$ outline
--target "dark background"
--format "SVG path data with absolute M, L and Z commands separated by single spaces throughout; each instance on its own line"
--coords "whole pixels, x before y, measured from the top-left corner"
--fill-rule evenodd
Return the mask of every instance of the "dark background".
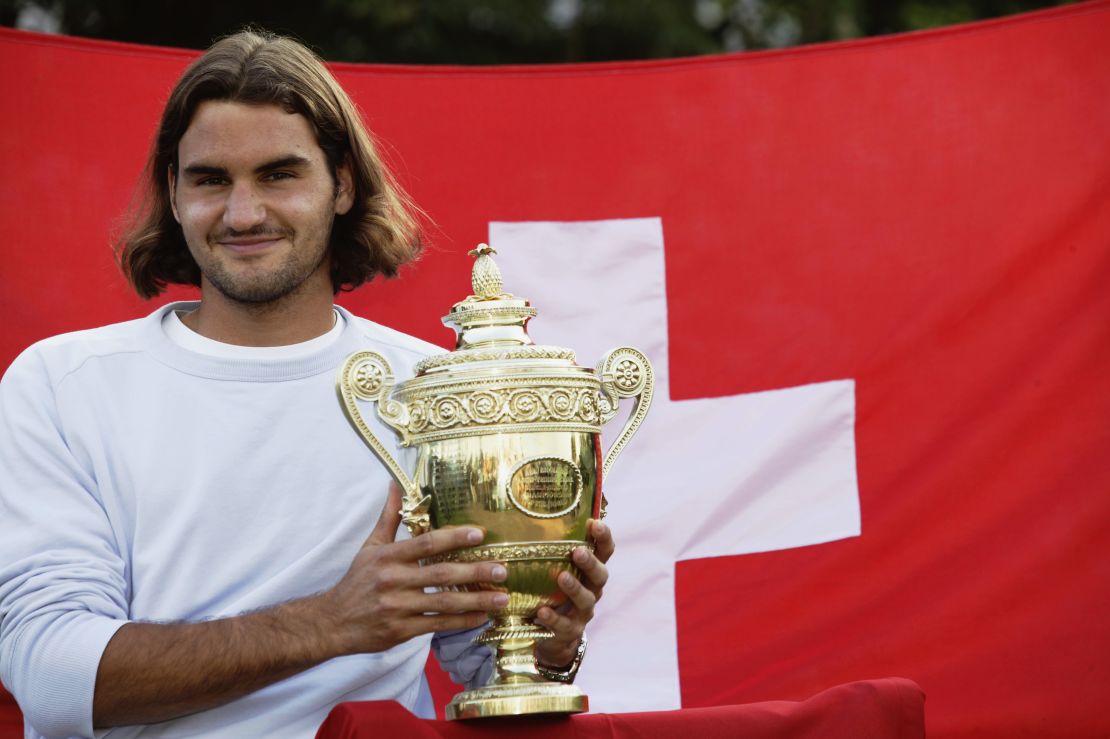
M 1001 16 L 1066 3 L 1038 0 L 697 0 L 320 0 L 279 4 L 273 0 L 164 0 L 160 2 L 117 0 L 0 0 L 0 25 L 95 38 L 203 50 L 215 39 L 251 23 L 300 38 L 330 61 L 429 64 L 523 64 L 663 58 L 773 48 L 910 31 Z

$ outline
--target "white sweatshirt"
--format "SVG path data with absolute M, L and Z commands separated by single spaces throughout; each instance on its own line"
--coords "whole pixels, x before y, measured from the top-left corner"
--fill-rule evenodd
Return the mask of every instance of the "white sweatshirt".
M 116 629 L 130 621 L 197 621 L 234 615 L 318 592 L 340 580 L 380 514 L 388 487 L 388 474 L 347 423 L 335 396 L 335 369 L 349 353 L 369 348 L 386 356 L 400 381 L 436 347 L 337 309 L 340 329 L 303 346 L 214 357 L 168 336 L 169 310 L 190 310 L 194 304 L 173 304 L 139 320 L 51 338 L 28 349 L 11 365 L 0 384 L 0 678 L 16 697 L 29 725 L 28 736 L 92 736 L 92 695 L 100 656 Z M 334 703 L 346 700 L 393 699 L 426 716 L 432 709 L 423 670 L 430 638 L 423 636 L 383 653 L 337 658 L 226 705 L 169 722 L 95 733 L 113 737 L 311 737 Z M 489 670 L 487 648 L 470 646 L 468 633 L 446 636 L 439 657 L 456 677 L 473 682 Z M 394 434 L 366 413 L 381 440 L 395 447 Z

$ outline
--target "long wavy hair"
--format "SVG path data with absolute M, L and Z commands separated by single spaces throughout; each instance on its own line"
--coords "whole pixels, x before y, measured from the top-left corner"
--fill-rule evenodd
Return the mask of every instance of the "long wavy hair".
M 310 122 L 335 178 L 338 165 L 349 163 L 354 185 L 354 204 L 346 214 L 335 216 L 330 243 L 332 284 L 335 292 L 354 289 L 378 274 L 393 277 L 401 265 L 417 257 L 422 247 L 419 211 L 386 168 L 352 101 L 314 53 L 293 39 L 250 28 L 220 40 L 189 66 L 174 88 L 165 107 L 129 222 L 115 247 L 121 269 L 137 293 L 145 299 L 159 295 L 169 284 L 200 285 L 201 271 L 191 255 L 171 209 L 168 174 L 178 171 L 178 145 L 200 103 L 211 100 L 274 105 L 303 116 Z

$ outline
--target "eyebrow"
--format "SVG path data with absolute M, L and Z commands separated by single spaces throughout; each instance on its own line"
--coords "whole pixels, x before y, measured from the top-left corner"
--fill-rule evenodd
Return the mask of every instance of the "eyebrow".
M 307 166 L 311 163 L 309 159 L 303 156 L 294 154 L 281 157 L 262 164 L 256 167 L 253 171 L 257 174 L 284 168 Z M 227 176 L 227 168 L 201 163 L 189 164 L 182 170 L 185 174 L 194 176 L 205 175 Z

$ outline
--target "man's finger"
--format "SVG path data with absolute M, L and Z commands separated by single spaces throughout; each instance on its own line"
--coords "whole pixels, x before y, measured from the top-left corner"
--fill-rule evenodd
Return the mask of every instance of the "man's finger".
M 577 618 L 565 615 L 546 607 L 540 607 L 535 620 L 553 631 L 553 637 L 536 643 L 536 656 L 539 662 L 551 666 L 562 666 L 571 662 L 584 631 L 584 623 Z
M 592 615 L 593 609 L 598 599 L 597 593 L 600 587 L 596 590 L 583 584 L 569 573 L 563 572 L 558 576 L 557 581 L 558 586 L 568 597 L 569 601 L 580 614 L 585 614 L 588 621 Z
M 607 567 L 595 554 L 590 552 L 586 547 L 577 547 L 572 554 L 572 560 L 582 573 L 584 585 L 595 593 L 599 593 L 607 582 L 609 576 Z
M 395 543 L 390 554 L 398 560 L 415 562 L 428 559 L 454 550 L 476 546 L 485 538 L 485 532 L 480 528 L 472 526 L 461 526 L 434 530 L 411 539 Z
M 503 592 L 481 590 L 483 591 L 442 591 L 417 594 L 413 602 L 415 613 L 431 614 L 435 613 L 446 614 L 459 614 L 471 612 L 492 612 L 503 608 L 509 604 L 509 595 Z
M 474 583 L 501 583 L 507 579 L 507 568 L 498 562 L 465 563 L 439 562 L 414 569 L 411 585 L 423 588 L 443 588 Z
M 603 563 L 608 561 L 615 551 L 615 544 L 612 537 L 612 532 L 606 524 L 599 520 L 591 519 L 589 525 L 591 535 L 595 544 L 595 556 Z
M 461 630 L 470 630 L 487 624 L 489 620 L 489 614 L 480 610 L 466 613 L 452 614 L 441 614 L 435 613 L 422 615 L 414 618 L 411 622 L 409 633 L 410 638 L 421 634 Z
M 388 490 L 387 499 L 376 524 L 364 545 L 373 544 L 379 545 L 394 542 L 396 538 L 396 534 L 401 522 L 401 488 L 395 481 L 391 481 Z
M 571 617 L 545 606 L 538 610 L 535 619 L 538 623 L 551 629 L 556 634 L 554 638 L 567 643 L 574 642 L 576 643 L 582 632 L 582 626 L 578 621 Z

